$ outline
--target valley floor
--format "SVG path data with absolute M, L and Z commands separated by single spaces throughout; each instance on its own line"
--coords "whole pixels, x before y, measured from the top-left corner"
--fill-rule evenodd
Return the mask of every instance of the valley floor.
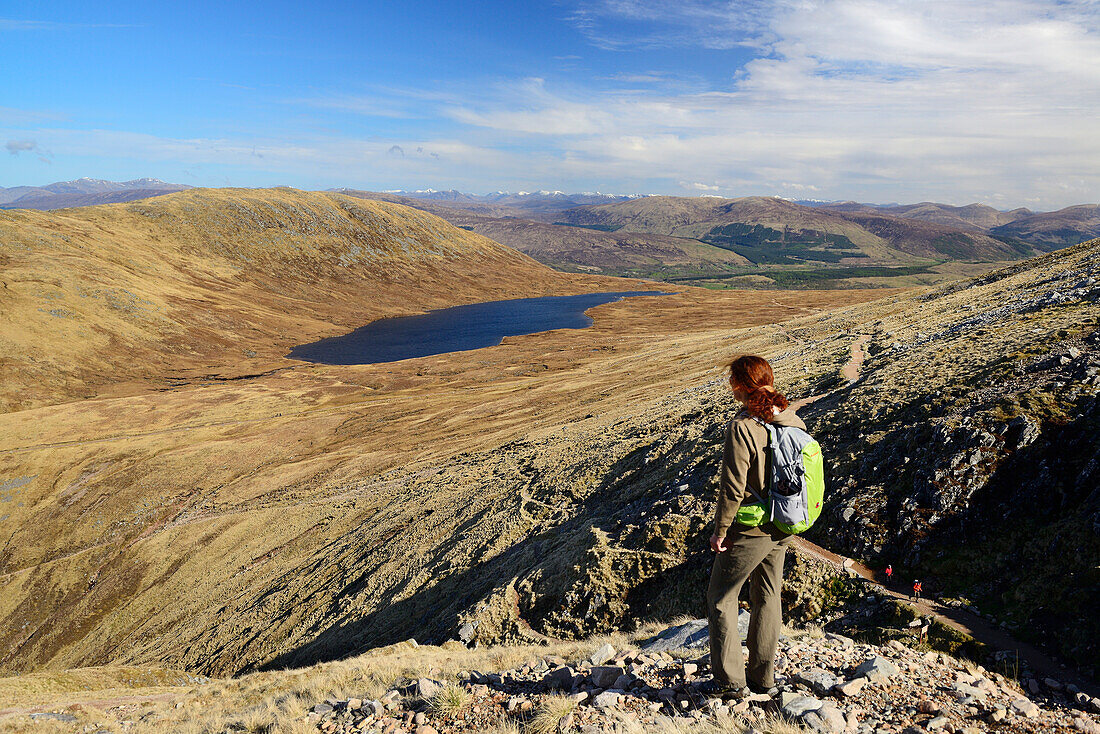
M 173 388 L 65 403 L 0 415 L 0 520 L 9 537 L 0 542 L 0 669 L 14 670 L 166 659 L 187 667 L 226 670 L 269 659 L 290 644 L 316 634 L 306 609 L 326 604 L 283 574 L 311 579 L 312 558 L 349 542 L 395 550 L 403 527 L 440 523 L 440 533 L 493 533 L 476 527 L 470 488 L 439 487 L 431 497 L 410 495 L 407 476 L 432 477 L 442 465 L 501 446 L 612 423 L 669 393 L 708 381 L 737 347 L 741 330 L 890 293 L 722 293 L 687 289 L 679 295 L 610 304 L 595 309 L 596 326 L 506 339 L 500 347 L 380 365 L 343 367 L 301 364 L 231 379 L 193 373 Z M 274 640 L 261 641 L 271 627 L 227 622 L 225 604 L 263 587 L 282 588 L 299 599 Z M 201 639 L 219 628 L 253 653 L 213 664 Z M 380 565 L 372 576 L 387 583 L 400 596 L 402 554 L 395 551 L 393 563 Z M 489 475 L 479 481 L 496 501 L 517 501 Z M 402 553 L 437 542 L 430 531 Z M 368 539 L 356 536 L 357 528 L 378 528 Z M 336 579 L 316 577 L 314 583 L 345 585 Z

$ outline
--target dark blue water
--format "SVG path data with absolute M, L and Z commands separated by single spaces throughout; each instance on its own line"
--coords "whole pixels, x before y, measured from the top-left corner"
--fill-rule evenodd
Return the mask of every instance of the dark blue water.
M 592 325 L 593 319 L 584 313 L 588 309 L 627 297 L 666 295 L 663 291 L 635 291 L 582 294 L 574 296 L 548 297 L 487 302 L 431 311 L 425 314 L 381 319 L 342 336 L 328 338 L 293 348 L 288 357 L 305 361 L 340 365 L 380 363 L 499 345 L 504 337 L 528 334 L 562 328 L 581 329 Z

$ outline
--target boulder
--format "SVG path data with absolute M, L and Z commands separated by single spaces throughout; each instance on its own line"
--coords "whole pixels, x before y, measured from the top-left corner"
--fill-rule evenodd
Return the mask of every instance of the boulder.
M 625 669 L 620 666 L 606 666 L 601 665 L 591 668 L 590 675 L 593 684 L 601 688 L 609 688 L 613 686 L 620 676 L 625 675 Z
M 1035 718 L 1039 716 L 1040 710 L 1033 702 L 1025 698 L 1020 698 L 1013 701 L 1010 705 L 1011 709 L 1016 713 L 1026 718 Z
M 843 682 L 837 676 L 819 667 L 815 667 L 804 671 L 799 671 L 792 674 L 791 678 L 795 681 L 803 684 L 810 688 L 819 695 L 825 695 L 835 686 Z
M 614 647 L 606 643 L 594 651 L 587 660 L 592 666 L 599 666 L 613 659 L 616 653 Z
M 818 709 L 807 713 L 800 718 L 803 725 L 812 730 L 824 734 L 840 734 L 847 730 L 847 722 L 842 712 L 836 707 L 826 702 Z
M 617 706 L 621 697 L 621 693 L 616 691 L 608 690 L 596 695 L 592 702 L 594 706 L 601 709 L 612 708 Z
M 788 699 L 786 694 L 782 694 L 780 703 L 781 703 L 780 709 L 784 714 L 793 718 L 798 718 L 807 713 L 812 711 L 816 711 L 823 706 L 823 702 L 817 699 L 807 696 L 795 695 Z
M 614 682 L 611 687 L 620 690 L 629 690 L 635 681 L 636 679 L 633 675 L 626 673 L 619 676 Z
M 868 682 L 867 678 L 857 677 L 846 682 L 838 683 L 834 688 L 835 692 L 844 697 L 856 696 Z
M 421 678 L 416 681 L 415 688 L 416 695 L 423 699 L 427 699 L 432 697 L 442 689 L 442 684 L 429 678 Z
M 652 653 L 676 649 L 709 650 L 709 639 L 708 624 L 706 619 L 696 619 L 683 624 L 668 628 L 648 640 L 641 645 L 641 651 L 648 653 Z M 738 626 L 739 634 L 742 640 L 747 638 L 750 613 L 746 610 L 740 610 L 738 616 Z
M 853 677 L 865 677 L 871 682 L 883 682 L 896 675 L 900 672 L 898 666 L 888 659 L 881 656 L 874 656 L 857 667 Z

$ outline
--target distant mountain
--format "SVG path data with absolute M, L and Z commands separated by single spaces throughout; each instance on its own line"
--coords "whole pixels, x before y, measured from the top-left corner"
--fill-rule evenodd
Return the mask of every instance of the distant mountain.
M 911 262 L 916 258 L 1004 261 L 1035 254 L 1036 249 L 1023 243 L 1007 242 L 981 232 L 965 231 L 959 227 L 887 214 L 857 204 L 852 211 L 834 211 L 824 207 L 812 207 L 773 197 L 717 198 L 654 196 L 625 202 L 578 208 L 561 213 L 561 220 L 575 225 L 596 226 L 612 231 L 643 232 L 693 238 L 732 250 L 758 264 L 841 263 L 854 264 Z
M 552 214 L 555 220 L 559 213 L 548 208 L 559 192 L 540 192 L 536 194 L 501 194 L 501 201 L 510 201 L 512 197 L 540 197 L 530 200 L 536 211 L 529 212 L 506 204 L 474 203 L 457 192 L 437 192 L 441 197 L 424 196 L 417 198 L 390 192 L 372 192 L 340 189 L 339 193 L 355 197 L 397 203 L 430 212 L 458 226 L 518 250 L 545 264 L 564 271 L 610 272 L 619 274 L 634 273 L 667 267 L 695 267 L 710 268 L 751 264 L 747 259 L 732 251 L 689 238 L 643 233 L 605 231 L 599 227 L 563 225 L 530 218 Z M 560 200 L 566 202 L 604 195 L 560 195 Z M 609 197 L 625 200 L 629 197 Z
M 991 229 L 991 234 L 1023 240 L 1048 250 L 1053 250 L 1087 241 L 1100 236 L 1100 205 L 1076 205 L 1052 212 L 1029 213 L 1011 222 Z
M 1030 210 L 1023 208 L 1007 211 L 1001 211 L 989 206 L 977 203 L 964 206 L 955 206 L 931 202 L 903 205 L 898 204 L 882 205 L 872 205 L 848 201 L 816 203 L 809 205 L 819 208 L 837 212 L 871 214 L 882 214 L 950 226 L 965 230 L 985 232 L 994 227 L 1012 222 L 1021 217 L 1033 214 Z
M 462 193 L 456 190 L 440 191 L 428 189 L 415 191 L 394 190 L 379 193 L 389 194 L 409 199 L 433 202 L 447 207 L 461 209 L 485 216 L 505 217 L 510 216 L 526 216 L 538 219 L 550 214 L 581 206 L 622 202 L 644 197 L 645 194 L 619 195 L 590 192 L 569 194 L 561 191 L 511 192 L 498 192 L 482 195 Z M 355 195 L 355 189 L 333 189 L 340 193 Z
M 143 178 L 120 182 L 88 178 L 81 178 L 72 181 L 56 182 L 42 187 L 22 186 L 7 188 L 0 187 L 0 208 L 16 208 L 44 210 L 133 201 L 191 188 L 187 185 L 167 183 L 154 178 Z
M 1048 251 L 1080 243 L 1100 236 L 1100 205 L 1076 205 L 1049 212 L 1034 212 L 1026 208 L 1001 211 L 979 203 L 962 206 L 954 206 L 929 202 L 907 205 L 894 204 L 878 205 L 847 201 L 843 202 L 798 202 L 820 209 L 849 214 L 874 214 L 918 220 L 954 227 L 966 231 L 987 233 L 995 237 L 1021 241 Z

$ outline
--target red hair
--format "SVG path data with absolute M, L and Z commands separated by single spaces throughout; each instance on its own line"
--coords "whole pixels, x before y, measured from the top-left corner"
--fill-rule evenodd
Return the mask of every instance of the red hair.
M 781 411 L 788 407 L 789 403 L 785 396 L 775 389 L 773 371 L 766 359 L 753 355 L 741 355 L 732 360 L 729 365 L 731 387 L 745 394 L 745 409 L 752 415 L 761 420 L 770 422 L 774 417 L 773 407 Z

